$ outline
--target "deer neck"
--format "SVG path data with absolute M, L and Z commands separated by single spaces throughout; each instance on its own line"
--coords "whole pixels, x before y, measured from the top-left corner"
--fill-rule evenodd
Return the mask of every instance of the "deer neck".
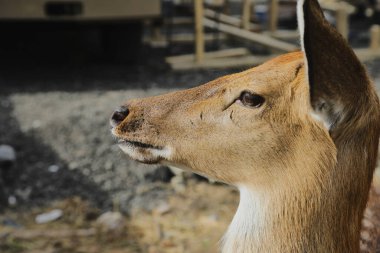
M 359 234 L 362 209 L 350 206 L 355 204 L 342 200 L 339 191 L 333 189 L 335 183 L 327 177 L 317 183 L 311 182 L 304 178 L 304 185 L 300 188 L 301 180 L 297 186 L 291 187 L 285 184 L 283 188 L 261 189 L 246 185 L 239 185 L 240 201 L 237 211 L 223 239 L 223 253 L 235 252 L 239 253 L 274 252 L 359 252 Z

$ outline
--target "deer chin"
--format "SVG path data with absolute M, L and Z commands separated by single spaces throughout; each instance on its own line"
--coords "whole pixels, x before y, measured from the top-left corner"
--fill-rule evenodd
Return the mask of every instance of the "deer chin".
M 169 160 L 172 152 L 170 148 L 157 146 L 140 142 L 121 139 L 118 144 L 122 151 L 133 159 L 143 163 L 150 164 L 156 164 L 161 162 L 164 160 Z

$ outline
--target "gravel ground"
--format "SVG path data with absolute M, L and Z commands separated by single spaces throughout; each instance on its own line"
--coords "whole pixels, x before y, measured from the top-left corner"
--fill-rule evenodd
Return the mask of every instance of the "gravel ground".
M 139 64 L 132 65 L 98 62 L 87 58 L 76 51 L 77 55 L 45 60 L 34 52 L 32 57 L 16 54 L 3 53 L 0 62 L 0 144 L 7 144 L 13 146 L 18 154 L 15 165 L 1 170 L 0 184 L 2 189 L 0 196 L 1 203 L 7 203 L 10 196 L 17 198 L 17 207 L 27 207 L 45 204 L 49 201 L 77 195 L 89 200 L 99 208 L 108 209 L 116 203 L 126 213 L 137 212 L 142 209 L 149 210 L 173 191 L 173 187 L 163 182 L 154 182 L 157 170 L 165 172 L 165 168 L 140 164 L 130 160 L 119 150 L 109 132 L 108 119 L 114 108 L 130 98 L 150 96 L 199 85 L 220 76 L 241 70 L 210 70 L 173 73 L 163 61 L 164 51 L 146 48 Z M 367 63 L 369 71 L 374 78 L 376 85 L 380 88 L 380 60 Z
M 117 203 L 125 213 L 146 209 L 150 210 L 174 189 L 165 182 L 155 182 L 158 174 L 167 173 L 166 168 L 144 165 L 130 160 L 119 150 L 110 134 L 108 120 L 111 113 L 118 105 L 131 98 L 150 96 L 164 93 L 178 89 L 191 87 L 206 82 L 231 71 L 199 71 L 183 73 L 172 73 L 164 63 L 161 51 L 147 49 L 145 55 L 147 61 L 133 66 L 113 63 L 98 63 L 94 61 L 75 61 L 64 59 L 55 63 L 40 61 L 36 62 L 26 56 L 16 59 L 9 55 L 0 61 L 0 144 L 7 144 L 15 148 L 17 155 L 16 163 L 10 168 L 1 170 L 3 192 L 0 196 L 3 203 L 7 203 L 10 196 L 17 199 L 16 206 L 25 207 L 45 204 L 49 201 L 77 195 L 89 200 L 98 207 L 106 209 Z

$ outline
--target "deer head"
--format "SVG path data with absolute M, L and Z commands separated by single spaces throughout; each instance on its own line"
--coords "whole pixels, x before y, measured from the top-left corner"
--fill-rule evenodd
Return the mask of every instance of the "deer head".
M 129 101 L 114 112 L 111 121 L 113 135 L 119 139 L 121 149 L 133 159 L 146 163 L 159 163 L 173 165 L 237 186 L 241 193 L 240 205 L 224 239 L 224 252 L 359 252 L 360 224 L 375 166 L 379 134 L 379 104 L 377 96 L 365 70 L 347 43 L 325 19 L 316 0 L 301 0 L 298 4 L 298 19 L 301 37 L 302 51 L 283 55 L 255 68 L 220 78 L 195 88 L 154 97 Z

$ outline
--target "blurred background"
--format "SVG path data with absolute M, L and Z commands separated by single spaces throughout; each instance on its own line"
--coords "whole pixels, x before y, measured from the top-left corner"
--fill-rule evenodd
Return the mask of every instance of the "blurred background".
M 109 116 L 116 107 L 131 98 L 150 96 L 200 85 L 217 77 L 249 68 L 276 56 L 299 48 L 295 0 L 26 0 L 0 0 L 0 252 L 9 253 L 34 252 L 38 253 L 113 252 L 217 252 L 218 241 L 231 220 L 240 198 L 234 188 L 173 168 L 143 165 L 130 160 L 119 150 L 109 131 Z M 367 68 L 376 86 L 380 86 L 380 0 L 359 0 L 345 1 L 325 0 L 320 2 L 327 18 L 348 40 Z M 379 176 L 375 176 L 374 194 L 380 194 Z

